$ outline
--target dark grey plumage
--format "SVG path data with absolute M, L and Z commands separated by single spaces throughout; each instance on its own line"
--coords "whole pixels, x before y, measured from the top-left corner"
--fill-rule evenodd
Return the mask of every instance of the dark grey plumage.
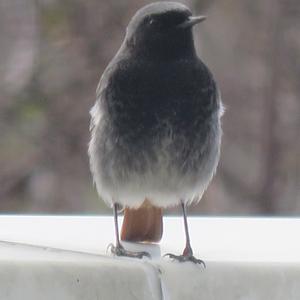
M 128 27 L 125 39 L 120 49 L 106 69 L 100 81 L 97 91 L 97 101 L 91 112 L 92 117 L 91 126 L 92 136 L 89 148 L 91 168 L 99 195 L 109 204 L 117 202 L 129 207 L 140 205 L 146 197 L 154 204 L 162 207 L 200 199 L 212 177 L 218 163 L 221 134 L 220 119 L 222 112 L 220 96 L 212 74 L 196 54 L 192 32 L 192 19 L 190 10 L 181 4 L 170 2 L 150 4 L 138 12 L 131 21 Z

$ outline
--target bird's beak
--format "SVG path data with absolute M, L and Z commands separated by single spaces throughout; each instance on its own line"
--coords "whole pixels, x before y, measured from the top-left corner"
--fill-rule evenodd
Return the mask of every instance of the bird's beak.
M 206 16 L 190 16 L 187 20 L 182 23 L 178 25 L 177 26 L 177 27 L 182 28 L 189 28 L 205 20 L 206 18 Z

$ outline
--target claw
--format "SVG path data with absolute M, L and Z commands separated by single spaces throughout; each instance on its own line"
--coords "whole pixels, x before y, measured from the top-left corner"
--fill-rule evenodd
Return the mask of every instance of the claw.
M 108 253 L 112 248 L 113 247 L 115 246 L 111 243 L 107 246 L 106 250 L 106 254 L 108 254 Z
M 168 253 L 164 255 L 164 257 L 168 257 L 172 259 L 173 260 L 177 260 L 179 262 L 185 262 L 189 261 L 194 263 L 195 264 L 203 265 L 204 268 L 206 268 L 206 265 L 204 261 L 200 259 L 195 258 L 193 255 L 176 255 L 169 253 Z
M 118 256 L 122 256 L 136 258 L 142 259 L 144 256 L 150 258 L 151 258 L 151 255 L 147 252 L 144 251 L 140 252 L 136 252 L 125 250 L 123 246 L 122 245 L 116 246 L 115 246 L 111 244 L 108 247 L 114 255 Z

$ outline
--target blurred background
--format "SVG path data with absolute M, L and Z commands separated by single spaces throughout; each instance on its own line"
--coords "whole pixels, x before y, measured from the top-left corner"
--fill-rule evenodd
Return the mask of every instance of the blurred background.
M 89 111 L 95 100 L 95 89 L 103 70 L 118 49 L 124 36 L 126 25 L 136 10 L 150 2 L 143 0 L 0 0 L 0 213 L 100 214 L 111 212 L 98 197 L 93 186 L 88 164 L 87 147 L 89 136 Z M 190 6 L 195 13 L 208 15 L 208 20 L 196 28 L 195 33 L 198 52 L 213 73 L 220 87 L 226 111 L 223 121 L 224 130 L 221 159 L 217 174 L 199 205 L 190 208 L 190 212 L 213 215 L 300 215 L 300 46 L 300 9 L 299 0 L 242 0 L 196 0 L 182 2 Z

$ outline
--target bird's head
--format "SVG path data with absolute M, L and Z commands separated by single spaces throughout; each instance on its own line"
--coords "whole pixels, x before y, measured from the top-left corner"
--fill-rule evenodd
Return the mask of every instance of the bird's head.
M 174 2 L 157 2 L 146 6 L 136 12 L 128 25 L 125 40 L 125 47 L 132 53 L 144 57 L 156 59 L 171 59 L 181 57 L 188 55 L 195 55 L 194 42 L 192 32 L 192 27 L 196 24 L 202 22 L 206 18 L 203 16 L 193 16 L 189 8 L 182 4 Z

